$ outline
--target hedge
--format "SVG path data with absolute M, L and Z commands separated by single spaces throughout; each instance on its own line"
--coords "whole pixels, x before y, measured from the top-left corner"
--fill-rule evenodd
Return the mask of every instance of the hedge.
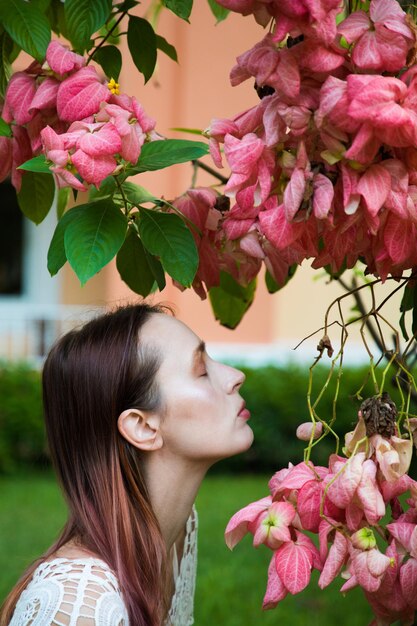
M 258 368 L 241 367 L 246 375 L 246 381 L 241 391 L 252 414 L 250 423 L 256 436 L 252 447 L 245 453 L 223 461 L 212 469 L 216 472 L 272 472 L 291 461 L 295 463 L 302 460 L 304 444 L 295 438 L 295 431 L 298 424 L 309 419 L 307 405 L 308 367 L 289 365 L 285 367 L 270 366 Z M 23 364 L 13 365 L 0 363 L 0 473 L 12 473 L 20 469 L 24 470 L 49 466 L 42 416 L 42 407 L 40 383 L 40 373 Z M 366 368 L 345 367 L 341 382 L 335 430 L 340 434 L 353 429 L 360 403 L 354 396 L 366 376 Z M 313 449 L 312 461 L 322 464 L 334 449 L 335 439 L 329 436 Z M 332 405 L 335 388 L 334 376 L 317 408 L 319 415 L 327 419 L 332 413 Z M 324 383 L 328 372 L 328 367 L 317 367 L 314 371 L 313 399 Z M 394 400 L 400 399 L 388 379 L 388 388 Z M 362 397 L 374 394 L 369 384 Z

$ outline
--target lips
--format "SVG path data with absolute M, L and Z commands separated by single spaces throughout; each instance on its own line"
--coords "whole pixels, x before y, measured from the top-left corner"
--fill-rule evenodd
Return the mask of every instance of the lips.
M 249 410 L 246 408 L 246 404 L 244 401 L 243 403 L 240 410 L 238 414 L 238 416 L 246 420 L 248 420 L 249 419 L 251 415 Z

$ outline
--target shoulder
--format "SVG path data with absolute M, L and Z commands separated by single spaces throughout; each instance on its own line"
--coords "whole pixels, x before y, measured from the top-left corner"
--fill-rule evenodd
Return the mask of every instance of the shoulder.
M 105 562 L 99 559 L 91 558 L 75 559 L 57 558 L 41 564 L 36 570 L 31 581 L 19 598 L 10 626 L 23 626 L 30 622 L 34 626 L 124 626 L 128 626 L 128 614 L 115 575 Z

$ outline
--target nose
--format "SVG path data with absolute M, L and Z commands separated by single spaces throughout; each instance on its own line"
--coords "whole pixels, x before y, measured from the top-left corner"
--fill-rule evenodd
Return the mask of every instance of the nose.
M 228 366 L 227 365 L 229 372 L 229 376 L 227 380 L 227 393 L 231 394 L 238 391 L 244 382 L 246 378 L 245 374 L 241 370 Z

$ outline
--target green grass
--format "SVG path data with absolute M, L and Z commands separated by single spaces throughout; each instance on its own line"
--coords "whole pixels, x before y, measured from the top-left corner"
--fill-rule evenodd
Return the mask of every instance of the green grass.
M 371 618 L 371 613 L 360 590 L 354 590 L 344 597 L 338 592 L 341 580 L 322 592 L 316 585 L 317 575 L 313 575 L 314 584 L 301 594 L 287 597 L 274 611 L 262 612 L 261 607 L 266 584 L 267 569 L 271 554 L 267 548 L 254 550 L 248 536 L 231 553 L 226 547 L 223 538 L 224 528 L 232 514 L 250 502 L 267 494 L 267 477 L 237 476 L 209 476 L 204 482 L 197 500 L 199 520 L 198 570 L 195 606 L 195 626 L 273 626 L 366 626 Z M 29 562 L 38 556 L 56 537 L 66 518 L 66 509 L 53 477 L 49 475 L 0 479 L 0 602 Z

